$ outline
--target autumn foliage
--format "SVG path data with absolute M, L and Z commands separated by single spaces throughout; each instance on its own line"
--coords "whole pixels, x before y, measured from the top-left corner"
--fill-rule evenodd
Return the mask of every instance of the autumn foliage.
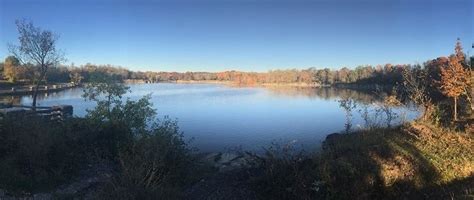
M 439 88 L 443 94 L 449 97 L 454 99 L 454 120 L 457 120 L 457 101 L 459 96 L 463 94 L 467 94 L 468 88 L 470 84 L 470 75 L 468 70 L 463 65 L 464 61 L 464 54 L 462 53 L 462 49 L 459 42 L 458 42 L 455 49 L 457 54 L 450 56 L 447 66 L 441 67 L 441 79 Z

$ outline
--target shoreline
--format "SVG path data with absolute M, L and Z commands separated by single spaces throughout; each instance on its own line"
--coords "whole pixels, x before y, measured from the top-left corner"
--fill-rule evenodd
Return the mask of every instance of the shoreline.
M 329 87 L 344 89 L 351 89 L 358 90 L 362 89 L 367 90 L 375 90 L 379 89 L 386 90 L 395 87 L 389 84 L 384 85 L 376 84 L 344 84 L 338 83 L 330 85 L 323 85 L 316 83 L 265 83 L 245 84 L 241 84 L 231 81 L 206 80 L 201 81 L 193 80 L 178 80 L 176 81 L 170 81 L 148 82 L 150 83 L 142 82 L 125 82 L 128 83 L 144 84 L 157 83 L 165 83 L 188 84 L 219 84 L 232 86 L 243 87 L 293 87 L 316 88 L 331 88 Z
M 231 81 L 205 81 L 185 80 L 178 80 L 174 83 L 181 84 L 220 84 L 233 86 L 242 87 L 309 87 L 319 87 L 317 88 L 324 87 L 330 87 L 332 86 L 326 85 L 322 85 L 314 83 L 265 83 L 245 84 L 241 84 Z
M 38 94 L 53 92 L 57 92 L 76 87 L 80 85 L 76 85 L 68 83 L 69 84 L 58 84 L 42 85 L 38 90 Z M 29 86 L 31 87 L 24 87 L 18 88 L 18 89 L 14 87 L 13 86 L 11 90 L 0 90 L 0 96 L 16 96 L 33 94 L 34 90 L 30 89 L 34 86 Z

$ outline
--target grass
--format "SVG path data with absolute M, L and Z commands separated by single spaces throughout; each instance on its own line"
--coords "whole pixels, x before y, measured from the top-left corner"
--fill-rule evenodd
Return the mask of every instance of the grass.
M 342 166 L 351 166 L 350 170 L 357 172 L 354 180 L 346 181 L 354 183 L 348 185 L 347 189 L 352 192 L 347 194 L 361 193 L 363 195 L 375 194 L 385 196 L 405 194 L 408 196 L 417 194 L 418 190 L 428 187 L 435 187 L 472 176 L 474 172 L 474 146 L 472 142 L 472 134 L 459 133 L 436 128 L 424 123 L 414 123 L 393 129 L 382 129 L 371 131 L 363 131 L 353 134 L 343 135 L 333 141 L 327 141 L 325 145 L 326 149 L 322 153 L 322 163 L 325 168 L 332 168 L 333 171 L 325 171 L 328 177 L 337 179 L 328 179 L 329 183 L 340 184 L 337 180 L 339 174 L 344 174 L 345 167 L 341 167 L 341 163 L 334 163 L 333 160 L 338 160 L 342 162 Z M 338 194 L 345 193 L 338 190 L 341 186 L 332 185 Z M 375 189 L 377 191 L 369 191 Z
M 368 130 L 362 130 L 348 134 L 331 134 L 325 141 L 321 152 L 310 155 L 293 157 L 266 155 L 261 177 L 255 178 L 255 184 L 267 190 L 259 189 L 262 198 L 272 198 L 276 194 L 287 199 L 312 199 L 316 198 L 341 199 L 399 199 L 430 198 L 434 199 L 457 198 L 472 198 L 474 194 L 474 134 L 467 132 L 458 132 L 433 126 L 429 123 L 419 122 L 415 122 L 392 128 L 379 128 Z

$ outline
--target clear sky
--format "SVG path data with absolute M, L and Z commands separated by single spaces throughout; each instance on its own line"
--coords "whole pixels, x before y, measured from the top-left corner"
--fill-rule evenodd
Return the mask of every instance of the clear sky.
M 401 63 L 420 63 L 430 59 L 449 54 L 453 51 L 456 38 L 460 37 L 466 50 L 474 53 L 470 47 L 474 39 L 474 6 L 472 0 L 401 0 L 338 0 L 326 1 L 292 0 L 282 1 L 268 0 L 264 1 L 248 0 L 177 0 L 173 1 L 145 0 L 132 1 L 100 0 L 0 0 L 0 58 L 8 56 L 7 43 L 18 43 L 14 20 L 23 18 L 30 19 L 36 25 L 60 34 L 59 48 L 65 50 L 69 63 L 73 62 L 77 65 L 88 63 L 120 65 L 135 70 L 170 71 L 219 71 L 231 69 L 250 71 L 264 71 L 277 68 L 295 68 L 322 67 L 339 68 L 344 66 L 353 67 L 366 64 Z

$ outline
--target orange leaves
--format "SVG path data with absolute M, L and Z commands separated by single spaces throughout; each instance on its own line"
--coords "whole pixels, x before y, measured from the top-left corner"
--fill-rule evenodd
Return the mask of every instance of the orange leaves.
M 449 97 L 458 97 L 464 92 L 466 87 L 468 87 L 469 83 L 469 72 L 462 66 L 460 58 L 456 56 L 450 56 L 447 66 L 441 67 L 441 74 L 440 89 L 442 93 Z
M 463 93 L 467 96 L 468 87 L 470 87 L 470 73 L 467 68 L 464 68 L 465 60 L 464 53 L 462 52 L 462 48 L 459 39 L 458 40 L 455 49 L 455 55 L 450 56 L 449 60 L 447 65 L 443 66 L 440 70 L 441 74 L 440 87 L 441 92 L 446 96 L 454 98 L 454 120 L 457 121 L 457 98 Z

